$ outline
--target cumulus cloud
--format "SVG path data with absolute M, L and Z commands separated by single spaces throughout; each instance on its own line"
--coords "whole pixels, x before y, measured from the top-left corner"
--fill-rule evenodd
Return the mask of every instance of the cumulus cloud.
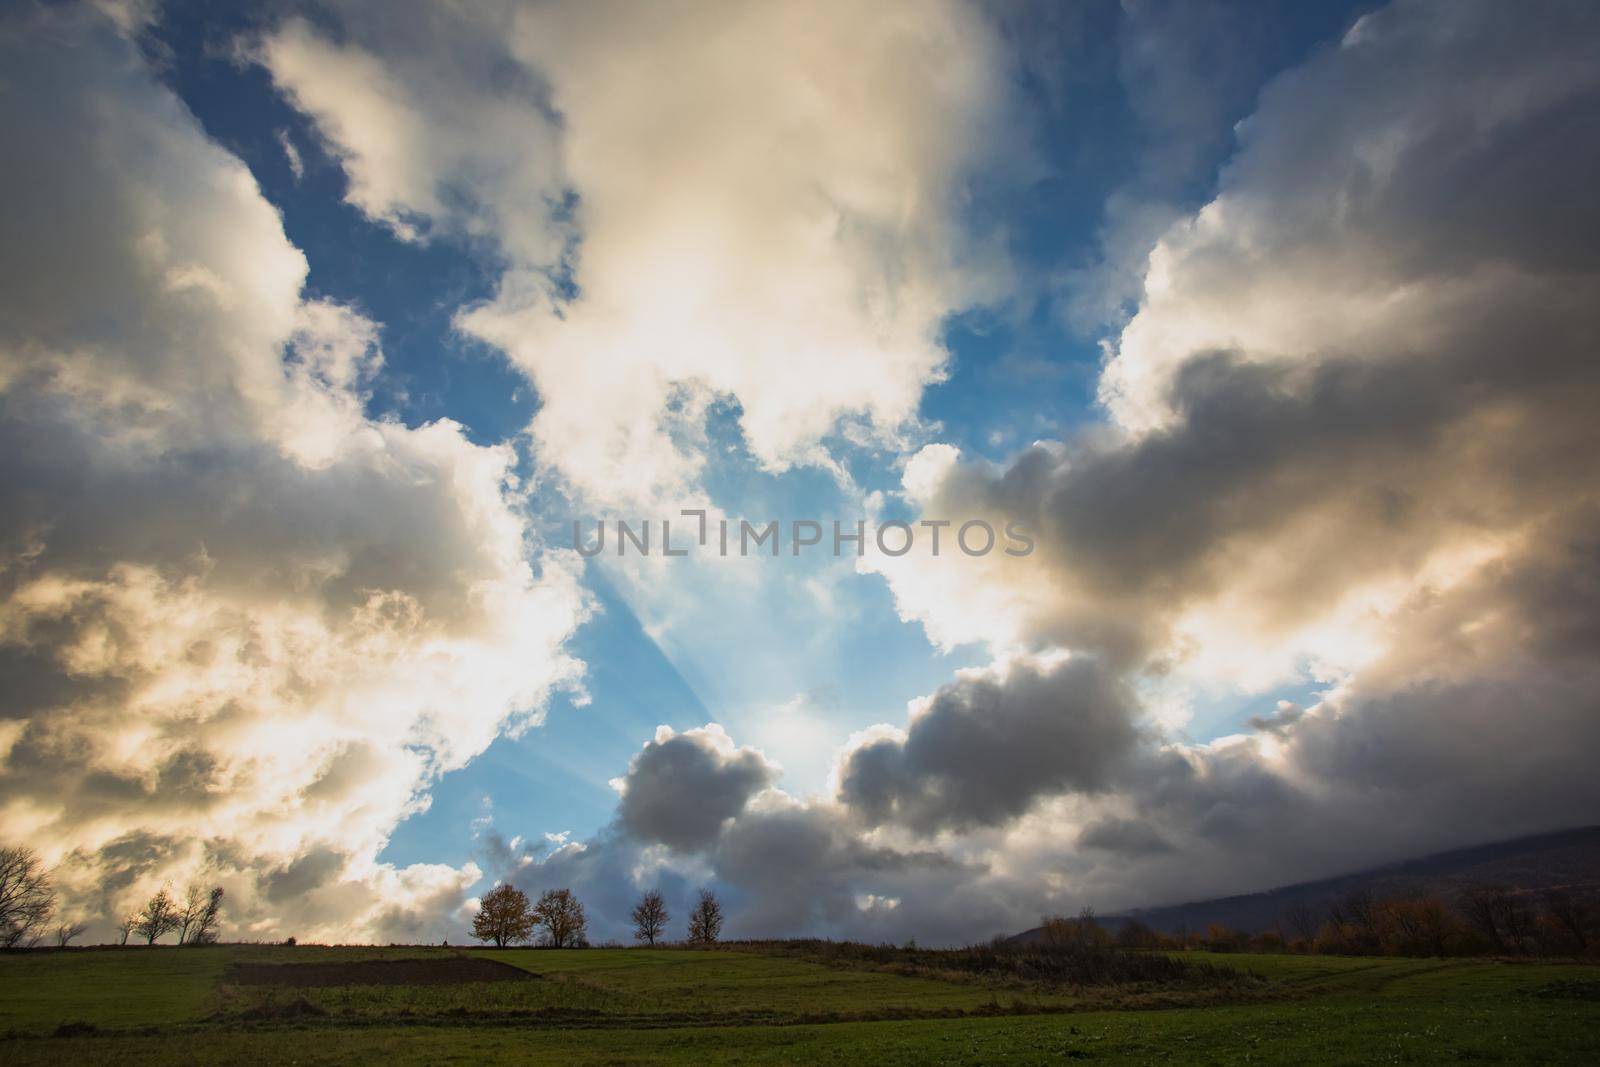
M 998 669 L 968 671 L 914 706 L 906 730 L 871 736 L 846 754 L 839 772 L 839 799 L 869 825 L 893 821 L 921 832 L 1002 824 L 1026 812 L 1039 796 L 1072 790 L 1091 792 L 1107 787 L 1118 764 L 1134 746 L 1136 703 L 1121 681 L 1093 658 L 1075 657 L 1054 663 L 1011 662 Z
M 748 746 L 737 747 L 720 725 L 714 723 L 679 734 L 666 725 L 658 728 L 654 737 L 631 762 L 626 774 L 612 783 L 621 795 L 617 821 L 621 828 L 639 841 L 688 850 L 702 848 L 716 839 L 724 821 L 737 816 L 754 795 L 774 782 L 781 771 L 760 752 Z
M 0 836 L 36 843 L 58 867 L 68 902 L 98 921 L 116 917 L 162 882 L 202 877 L 226 886 L 236 929 L 341 938 L 430 929 L 480 876 L 476 868 L 389 867 L 376 859 L 398 819 L 426 805 L 426 784 L 480 752 L 500 733 L 536 723 L 551 688 L 576 684 L 581 668 L 561 647 L 587 608 L 572 567 L 548 553 L 535 571 L 509 447 L 476 447 L 450 422 L 411 427 L 365 417 L 362 392 L 382 362 L 375 326 L 350 309 L 301 296 L 307 265 L 243 165 L 211 141 L 115 26 L 88 11 L 54 8 L 13 13 L 0 31 L 8 82 L 0 122 L 15 160 L 0 176 L 5 248 L 0 289 L 0 674 L 10 699 L 0 716 Z
M 908 494 L 926 513 L 977 510 L 1026 521 L 1042 532 L 1038 557 L 1016 563 L 939 560 L 944 576 L 916 556 L 877 564 L 894 582 L 904 610 L 950 644 L 1003 616 L 1001 637 L 1142 655 L 1176 653 L 1224 673 L 1248 673 L 1238 648 L 1277 666 L 1324 648 L 1345 667 L 1373 654 L 1367 621 L 1425 585 L 1449 582 L 1500 551 L 1530 524 L 1587 496 L 1578 457 L 1591 445 L 1594 259 L 1571 235 L 1597 228 L 1581 190 L 1596 170 L 1591 127 L 1593 16 L 1564 8 L 1524 21 L 1491 6 L 1452 5 L 1436 19 L 1425 5 L 1402 4 L 1366 18 L 1343 45 L 1269 85 L 1215 201 L 1167 235 L 1150 263 L 1150 296 L 1124 332 L 1101 389 L 1119 427 L 1032 449 L 998 469 L 930 449 L 907 473 Z M 989 610 L 975 621 L 962 595 L 968 591 Z
M 1264 89 L 1259 108 L 1240 128 L 1241 149 L 1225 168 L 1217 198 L 1159 242 L 1146 277 L 1147 300 L 1123 333 L 1100 390 L 1119 423 L 1141 433 L 1176 423 L 1181 395 L 1173 386 L 1197 352 L 1224 350 L 1264 362 L 1317 360 L 1336 353 L 1359 359 L 1398 360 L 1404 352 L 1446 353 L 1486 318 L 1506 325 L 1518 316 L 1560 314 L 1560 301 L 1577 298 L 1593 265 L 1594 206 L 1582 193 L 1593 170 L 1594 14 L 1580 5 L 1551 4 L 1532 15 L 1484 3 L 1438 5 L 1402 1 L 1363 18 L 1340 43 Z
M 954 3 L 905 5 L 665 3 L 647 6 L 486 5 L 463 15 L 396 18 L 390 7 L 343 5 L 341 44 L 293 21 L 268 34 L 257 53 L 285 94 L 311 116 L 350 174 L 352 203 L 405 232 L 467 213 L 466 230 L 493 232 L 508 262 L 494 299 L 462 313 L 460 327 L 501 347 L 536 383 L 542 403 L 531 428 L 540 461 L 580 492 L 603 502 L 636 502 L 666 491 L 693 494 L 709 404 L 736 403 L 746 445 L 766 469 L 814 463 L 840 471 L 827 442 L 898 443 L 915 423 L 922 389 L 944 373 L 939 331 L 946 314 L 995 293 L 996 256 L 954 223 L 968 171 L 1003 141 L 1006 82 L 996 39 L 974 9 Z M 524 235 L 540 226 L 571 238 L 570 246 Z

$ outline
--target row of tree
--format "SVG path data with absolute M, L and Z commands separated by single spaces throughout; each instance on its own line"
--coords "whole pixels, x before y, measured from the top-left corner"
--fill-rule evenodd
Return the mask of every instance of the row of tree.
M 1533 893 L 1495 886 L 1469 887 L 1453 899 L 1426 892 L 1385 898 L 1363 888 L 1319 904 L 1297 900 L 1286 907 L 1272 930 L 1247 934 L 1213 922 L 1202 932 L 1182 928 L 1165 934 L 1136 918 L 1125 920 L 1113 933 L 1096 920 L 1091 909 L 1074 918 L 1047 916 L 1040 930 L 1045 943 L 1059 945 L 1115 945 L 1136 949 L 1201 949 L 1216 952 L 1297 952 L 1351 955 L 1398 955 L 1402 956 L 1507 955 L 1585 956 L 1600 953 L 1600 907 L 1592 900 L 1562 889 Z
M 1281 943 L 1294 950 L 1346 954 L 1379 954 L 1437 956 L 1492 953 L 1500 955 L 1588 955 L 1600 948 L 1600 910 L 1593 900 L 1560 888 L 1537 893 L 1496 886 L 1474 886 L 1449 899 L 1435 892 L 1383 898 L 1364 888 L 1329 901 L 1319 909 L 1303 902 L 1288 907 L 1276 933 Z
M 534 904 L 524 892 L 508 884 L 498 885 L 483 896 L 472 926 L 472 937 L 501 947 L 536 940 L 547 947 L 560 948 L 587 946 L 587 922 L 584 908 L 573 893 L 567 888 L 546 890 Z M 643 894 L 632 913 L 636 940 L 652 946 L 665 938 L 671 918 L 661 893 L 652 889 Z M 707 946 L 718 941 L 723 923 L 722 905 L 713 892 L 702 889 L 688 919 L 688 942 Z
M 88 928 L 85 922 L 55 922 L 59 906 L 53 880 L 35 851 L 20 847 L 0 847 L 0 948 L 35 947 L 49 939 L 64 948 Z M 118 927 L 123 945 L 133 936 L 141 937 L 149 945 L 168 933 L 178 932 L 180 944 L 207 944 L 216 939 L 224 890 L 219 886 L 208 889 L 198 884 L 190 885 L 182 901 L 175 900 L 169 888 L 163 886 L 142 908 L 121 920 Z
M 536 939 L 555 949 L 587 945 L 587 918 L 583 905 L 568 888 L 548 890 L 533 905 L 522 891 L 503 883 L 484 895 L 472 929 L 473 937 L 502 947 Z M 51 936 L 57 946 L 66 946 L 87 929 L 81 922 L 51 924 L 58 912 L 55 885 L 37 853 L 26 847 L 0 847 L 0 948 L 35 947 Z M 117 927 L 123 946 L 133 937 L 149 945 L 174 932 L 181 946 L 215 942 L 225 890 L 191 884 L 180 901 L 165 885 L 138 910 L 122 918 Z M 652 946 L 665 937 L 671 919 L 662 894 L 653 890 L 643 894 L 632 914 L 637 939 Z M 702 890 L 688 920 L 688 941 L 699 944 L 715 944 L 723 926 L 722 906 L 713 892 Z
M 142 938 L 150 945 L 167 933 L 177 932 L 179 945 L 209 944 L 216 940 L 217 928 L 224 891 L 221 887 L 213 887 L 209 891 L 199 884 L 191 884 L 180 904 L 165 885 L 139 910 L 119 921 L 120 944 L 126 945 L 131 935 Z

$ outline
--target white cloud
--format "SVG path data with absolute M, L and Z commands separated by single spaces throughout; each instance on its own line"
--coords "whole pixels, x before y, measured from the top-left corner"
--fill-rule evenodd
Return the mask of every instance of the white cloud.
M 279 144 L 283 151 L 286 162 L 295 181 L 299 182 L 303 179 L 305 171 L 305 165 L 299 149 L 286 129 L 279 129 L 276 136 Z
M 229 920 L 241 929 L 327 938 L 418 936 L 449 917 L 480 872 L 427 864 L 398 870 L 376 859 L 398 819 L 427 805 L 426 787 L 439 772 L 462 766 L 501 733 L 536 722 L 551 688 L 576 684 L 581 668 L 561 647 L 587 608 L 571 564 L 548 552 L 535 572 L 509 448 L 474 446 L 448 421 L 411 428 L 363 415 L 362 390 L 381 361 L 375 326 L 348 308 L 301 298 L 306 265 L 242 164 L 210 141 L 113 26 L 82 12 L 49 9 L 16 16 L 0 41 L 12 89 L 0 119 L 20 165 L 0 176 L 9 247 L 38 250 L 29 260 L 7 256 L 0 333 L 0 438 L 5 490 L 0 527 L 0 663 L 9 697 L 0 836 L 36 843 L 58 867 L 68 906 L 106 923 L 163 881 L 203 877 L 227 886 Z
M 347 44 L 333 46 L 293 21 L 265 39 L 259 54 L 287 95 L 315 119 L 352 176 L 351 201 L 401 229 L 460 215 L 445 186 L 493 228 L 510 262 L 494 299 L 461 315 L 461 327 L 502 347 L 538 386 L 542 403 L 532 428 L 540 460 L 594 500 L 619 504 L 694 492 L 707 404 L 734 400 L 750 450 L 767 469 L 837 462 L 825 451 L 830 434 L 899 447 L 915 421 L 922 388 L 943 374 L 938 330 L 946 313 L 993 294 L 993 256 L 965 240 L 956 222 L 966 173 L 1002 135 L 1003 70 L 992 33 L 972 9 L 953 3 L 804 6 L 680 3 L 618 9 L 608 5 L 481 8 L 472 27 L 449 32 L 473 47 L 421 49 L 386 8 L 346 7 Z M 569 212 L 581 240 L 570 256 L 521 234 L 564 225 Z M 485 60 L 479 45 L 491 35 L 509 51 Z M 504 93 L 499 80 L 548 92 Z M 506 171 L 538 175 L 527 183 L 502 180 Z

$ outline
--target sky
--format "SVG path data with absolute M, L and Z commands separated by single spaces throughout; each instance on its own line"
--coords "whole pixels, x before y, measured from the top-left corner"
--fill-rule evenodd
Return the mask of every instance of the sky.
M 161 885 L 222 884 L 226 936 L 331 941 L 463 940 L 480 896 L 498 882 L 578 892 L 596 940 L 628 938 L 632 902 L 657 886 L 678 915 L 701 886 L 727 901 L 729 934 L 957 943 L 1032 926 L 1043 913 L 1132 908 L 1266 888 L 1457 846 L 1595 821 L 1600 790 L 1587 758 L 1600 738 L 1600 527 L 1594 346 L 1600 335 L 1600 11 L 1585 2 L 1122 3 L 284 2 L 243 5 L 103 0 L 9 5 L 0 25 L 0 730 L 0 840 L 40 850 L 70 911 L 102 938 Z M 652 529 L 652 552 L 618 551 L 618 521 Z M 739 531 L 772 522 L 779 545 L 739 553 Z M 963 551 L 965 523 L 996 532 L 992 551 Z

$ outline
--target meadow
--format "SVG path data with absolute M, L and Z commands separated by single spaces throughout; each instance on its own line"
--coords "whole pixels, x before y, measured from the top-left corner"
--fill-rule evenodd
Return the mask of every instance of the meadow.
M 382 1060 L 389 1064 L 498 1062 L 635 1063 L 686 1061 L 756 1063 L 1055 1063 L 1070 1058 L 1112 1063 L 1600 1062 L 1600 966 L 1559 962 L 1187 954 L 1205 964 L 1188 981 L 1119 981 L 1094 987 L 943 969 L 936 954 L 882 956 L 771 943 L 709 949 L 483 949 L 219 945 L 202 947 L 73 949 L 0 954 L 0 1060 L 9 1064 L 68 1062 L 151 1063 L 333 1063 Z

